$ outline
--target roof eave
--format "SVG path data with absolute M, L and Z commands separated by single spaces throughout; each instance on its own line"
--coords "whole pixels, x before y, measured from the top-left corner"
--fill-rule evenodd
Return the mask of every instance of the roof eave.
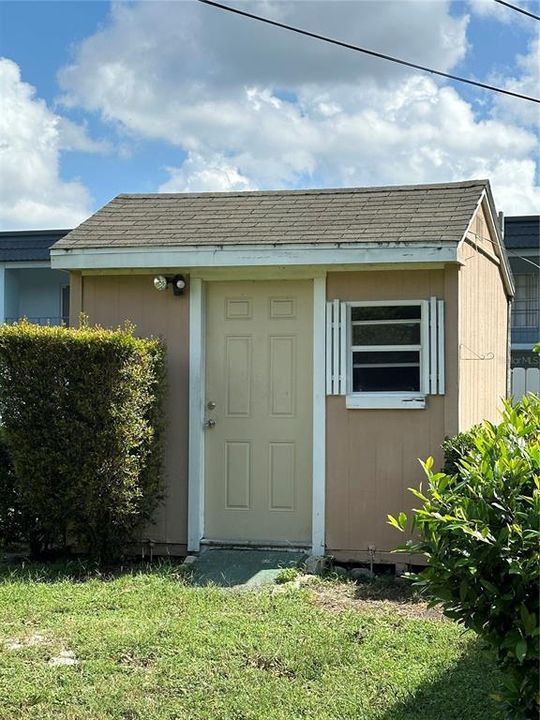
M 310 266 L 354 265 L 386 263 L 393 264 L 457 262 L 457 242 L 439 243 L 384 243 L 352 243 L 300 246 L 296 245 L 260 246 L 150 247 L 84 248 L 73 248 L 69 249 L 55 248 L 51 250 L 51 263 L 53 268 L 71 270 L 130 269 L 176 267 L 186 270 L 205 267 Z

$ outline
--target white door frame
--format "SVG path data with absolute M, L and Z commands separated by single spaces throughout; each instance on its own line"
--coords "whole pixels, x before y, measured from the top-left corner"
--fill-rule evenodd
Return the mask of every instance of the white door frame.
M 188 552 L 198 552 L 204 533 L 205 433 L 204 429 L 206 369 L 205 356 L 206 317 L 205 310 L 205 286 L 204 277 L 191 277 L 189 285 L 189 443 L 188 466 Z M 313 388 L 312 463 L 312 534 L 311 547 L 313 555 L 322 556 L 325 551 L 325 491 L 326 469 L 326 401 L 325 378 L 326 288 L 326 272 L 311 272 L 310 277 L 313 281 Z M 306 279 L 305 273 L 299 273 L 299 278 Z M 266 279 L 278 279 L 275 274 Z

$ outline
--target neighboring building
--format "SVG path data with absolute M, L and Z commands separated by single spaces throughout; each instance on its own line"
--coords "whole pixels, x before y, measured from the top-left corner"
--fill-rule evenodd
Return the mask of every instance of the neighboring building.
M 540 216 L 506 217 L 504 223 L 504 239 L 515 284 L 515 296 L 512 308 L 511 351 L 511 363 L 513 371 L 513 383 L 514 397 L 519 396 L 529 389 L 539 393 L 540 383 L 540 356 L 532 351 L 533 345 L 540 341 Z
M 64 271 L 51 269 L 49 250 L 52 245 L 66 234 L 70 230 L 36 230 L 22 231 L 0 232 L 0 322 L 14 322 L 24 317 L 33 322 L 41 324 L 58 324 L 69 321 L 69 274 Z
M 164 337 L 168 348 L 168 388 L 165 463 L 166 499 L 154 526 L 148 532 L 158 551 L 181 554 L 207 543 L 306 546 L 316 555 L 330 553 L 342 561 L 404 562 L 390 552 L 401 540 L 386 522 L 387 514 L 409 509 L 415 501 L 406 488 L 419 485 L 424 476 L 417 459 L 434 455 L 436 466 L 442 464 L 441 441 L 485 418 L 495 421 L 507 390 L 509 304 L 514 288 L 487 180 L 436 185 L 328 190 L 119 196 L 58 242 L 51 250 L 52 267 L 71 271 L 71 319 L 75 323 L 82 309 L 93 323 L 114 327 L 130 319 L 140 334 Z

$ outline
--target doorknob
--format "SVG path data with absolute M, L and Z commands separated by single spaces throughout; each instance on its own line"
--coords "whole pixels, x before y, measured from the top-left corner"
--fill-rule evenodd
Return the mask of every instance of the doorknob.
M 207 408 L 210 410 L 214 410 L 216 407 L 216 403 L 213 401 L 209 401 L 207 404 Z
M 209 429 L 211 429 L 215 427 L 216 423 L 215 419 L 209 418 L 203 425 Z

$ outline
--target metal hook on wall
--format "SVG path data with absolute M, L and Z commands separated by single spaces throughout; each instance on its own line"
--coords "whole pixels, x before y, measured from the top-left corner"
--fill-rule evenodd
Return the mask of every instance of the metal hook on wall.
M 464 360 L 493 360 L 495 356 L 493 352 L 489 352 L 484 354 L 479 354 L 463 343 L 460 343 L 460 358 Z M 462 348 L 467 350 L 475 357 L 465 357 L 461 352 Z

